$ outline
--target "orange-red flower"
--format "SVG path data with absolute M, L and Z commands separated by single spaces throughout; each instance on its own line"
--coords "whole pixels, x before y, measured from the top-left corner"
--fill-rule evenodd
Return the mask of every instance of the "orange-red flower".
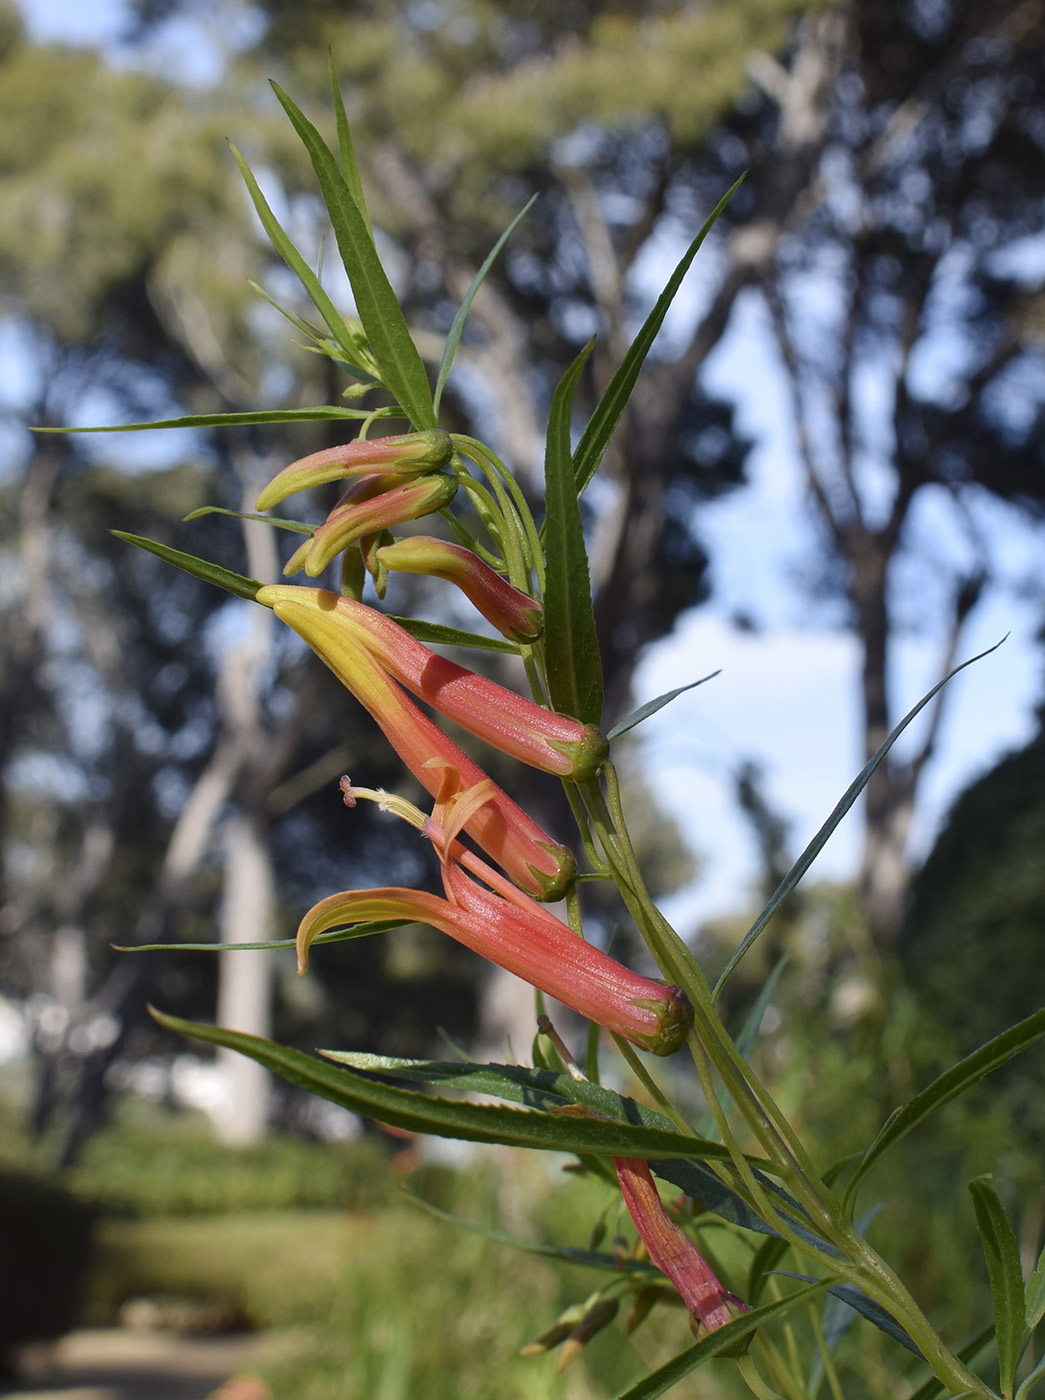
M 694 1331 L 715 1331 L 749 1309 L 743 1301 L 724 1288 L 692 1240 L 667 1214 L 647 1163 L 641 1159 L 613 1158 L 625 1204 L 652 1261 L 673 1283 L 690 1313 Z
M 258 591 L 257 601 L 271 607 L 319 653 L 351 690 L 352 682 L 333 661 L 343 640 L 364 648 L 387 673 L 442 714 L 505 753 L 543 771 L 579 782 L 593 776 L 606 758 L 607 746 L 604 736 L 592 726 L 544 708 L 506 688 L 432 652 L 389 617 L 354 600 L 322 590 L 286 585 L 269 585 Z M 462 772 L 463 785 L 472 785 Z

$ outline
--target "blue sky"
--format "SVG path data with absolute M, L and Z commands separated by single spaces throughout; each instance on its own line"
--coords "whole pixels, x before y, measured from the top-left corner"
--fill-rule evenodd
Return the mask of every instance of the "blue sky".
M 638 703 L 721 667 L 722 675 L 666 708 L 643 727 L 645 777 L 703 859 L 703 874 L 693 887 L 671 901 L 684 933 L 700 919 L 742 908 L 756 873 L 752 839 L 731 798 L 732 776 L 744 757 L 754 757 L 764 766 L 769 795 L 790 820 L 795 853 L 808 841 L 861 765 L 856 690 L 857 650 L 853 638 L 812 618 L 815 611 L 791 583 L 796 565 L 813 544 L 790 446 L 791 423 L 783 386 L 762 328 L 757 298 L 739 305 L 729 331 L 708 369 L 707 388 L 738 401 L 738 428 L 756 441 L 750 460 L 751 488 L 706 508 L 701 528 L 712 549 L 715 596 L 709 605 L 683 618 L 673 637 L 651 649 L 639 669 L 636 683 Z M 1021 597 L 1021 578 L 1040 576 L 1042 533 L 1002 506 L 983 504 L 982 523 L 1010 580 L 992 587 L 965 634 L 959 660 L 1010 635 L 1004 647 L 954 681 L 937 755 L 927 772 L 914 835 L 914 850 L 925 851 L 946 807 L 963 785 L 1033 733 L 1033 708 L 1042 693 L 1041 652 L 1033 636 L 1041 620 L 1041 587 Z M 124 6 L 117 0 L 20 0 L 34 39 L 111 43 L 118 37 Z M 896 703 L 906 710 L 935 680 L 936 640 L 931 635 L 904 637 L 892 685 Z M 204 79 L 213 60 L 204 30 L 183 25 L 167 33 L 153 61 Z M 851 816 L 821 856 L 811 875 L 843 880 L 854 873 L 859 843 L 858 821 Z M 740 632 L 729 620 L 740 612 L 759 620 L 759 632 Z M 682 318 L 701 293 L 696 281 L 681 299 L 677 314 Z M 649 277 L 660 280 L 664 272 L 650 266 Z

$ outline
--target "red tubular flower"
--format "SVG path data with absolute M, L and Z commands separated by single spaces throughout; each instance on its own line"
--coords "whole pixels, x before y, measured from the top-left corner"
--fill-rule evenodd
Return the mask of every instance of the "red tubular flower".
M 363 644 L 354 627 L 347 625 L 336 594 L 275 584 L 261 588 L 256 597 L 301 636 L 373 717 L 408 769 L 433 797 L 438 797 L 446 768 L 457 769 L 462 787 L 469 788 L 488 779 L 481 769 L 416 707 Z M 573 880 L 576 867 L 572 851 L 556 843 L 495 784 L 492 795 L 471 816 L 464 829 L 521 888 L 540 900 L 560 899 Z
M 515 588 L 471 550 L 457 544 L 431 537 L 418 535 L 401 539 L 379 549 L 376 555 L 379 565 L 387 570 L 440 577 L 459 587 L 480 613 L 505 636 L 518 642 L 529 642 L 539 637 L 543 628 L 543 610 L 540 602 Z
M 303 567 L 310 577 L 317 577 L 337 555 L 361 538 L 406 521 L 417 519 L 440 509 L 452 500 L 458 488 L 455 477 L 440 474 L 429 474 L 393 484 L 387 488 L 388 476 L 364 477 L 359 485 L 345 494 L 310 538 L 295 552 L 283 571 L 289 575 Z
M 604 736 L 594 727 L 549 710 L 432 652 L 387 616 L 356 601 L 327 591 L 287 585 L 270 585 L 258 592 L 257 601 L 272 607 L 299 632 L 293 616 L 306 625 L 308 617 L 321 618 L 325 637 L 347 636 L 366 649 L 387 673 L 439 712 L 503 752 L 541 770 L 578 782 L 592 777 L 606 758 L 607 746 Z
M 678 1291 L 691 1315 L 693 1329 L 698 1335 L 701 1326 L 711 1333 L 750 1309 L 744 1302 L 724 1288 L 689 1236 L 671 1220 L 665 1209 L 647 1163 L 641 1159 L 613 1158 L 625 1204 L 652 1261 L 670 1280 Z
M 396 887 L 344 892 L 325 898 L 304 916 L 297 933 L 299 971 L 306 969 L 309 946 L 317 935 L 335 928 L 372 920 L 400 919 L 429 924 L 604 1027 L 659 1055 L 667 1055 L 679 1048 L 692 1021 L 692 1009 L 681 991 L 636 974 L 581 938 L 545 909 L 530 913 L 475 884 L 453 865 L 456 904 L 431 893 Z
M 440 469 L 448 463 L 454 449 L 450 435 L 439 429 L 370 440 L 357 440 L 312 454 L 287 466 L 264 488 L 257 498 L 256 510 L 267 510 L 296 492 L 332 481 L 382 473 L 411 476 Z

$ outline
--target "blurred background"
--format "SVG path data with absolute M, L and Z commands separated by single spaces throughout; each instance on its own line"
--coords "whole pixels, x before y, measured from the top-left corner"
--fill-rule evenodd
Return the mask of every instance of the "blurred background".
M 490 440 L 539 500 L 545 415 L 556 380 L 591 334 L 599 341 L 576 400 L 581 424 L 682 252 L 730 183 L 748 174 L 691 270 L 585 508 L 611 724 L 634 705 L 721 667 L 723 674 L 658 713 L 623 752 L 640 846 L 665 905 L 712 974 L 891 725 L 954 664 L 1009 634 L 1003 648 L 960 675 L 910 731 L 731 986 L 726 1016 L 738 1018 L 786 954 L 760 1040 L 760 1066 L 824 1164 L 868 1141 L 882 1116 L 946 1064 L 1041 1005 L 1045 974 L 1045 738 L 1042 733 L 1043 519 L 1045 8 L 1038 0 L 716 0 L 611 4 L 585 0 L 259 0 L 0 0 L 0 1215 L 35 1222 L 0 1276 L 0 1352 L 79 1322 L 111 1323 L 142 1297 L 184 1324 L 273 1328 L 307 1342 L 274 1369 L 280 1396 L 419 1395 L 417 1376 L 446 1375 L 447 1396 L 601 1396 L 686 1335 L 677 1317 L 594 1343 L 565 1378 L 514 1354 L 585 1289 L 583 1279 L 448 1228 L 399 1203 L 388 1165 L 430 1199 L 514 1234 L 569 1242 L 596 1191 L 529 1166 L 436 1156 L 157 1031 L 145 1004 L 270 1035 L 291 1044 L 451 1057 L 450 1044 L 526 1059 L 533 1006 L 440 935 L 416 927 L 332 949 L 299 981 L 290 954 L 114 953 L 114 945 L 286 938 L 309 903 L 339 887 L 421 882 L 431 874 L 413 833 L 339 802 L 337 776 L 408 790 L 368 721 L 269 619 L 110 537 L 119 527 L 272 579 L 290 548 L 226 515 L 182 523 L 200 505 L 250 509 L 258 487 L 287 462 L 338 440 L 325 423 L 122 435 L 32 436 L 29 426 L 79 426 L 335 402 L 344 386 L 264 296 L 301 314 L 301 291 L 266 243 L 225 143 L 237 143 L 286 229 L 315 265 L 328 232 L 307 162 L 266 83 L 276 78 L 330 135 L 327 50 L 340 73 L 380 248 L 423 355 L 434 366 L 459 300 L 495 240 L 533 193 L 540 196 L 477 298 L 444 402 L 447 426 Z M 1045 1215 L 1042 1057 L 1029 1054 L 925 1129 L 881 1176 L 876 1239 L 954 1339 L 986 1320 L 964 1179 L 990 1169 L 1034 1259 Z M 472 627 L 450 596 L 395 578 L 390 608 Z M 528 775 L 521 792 L 560 835 L 570 835 L 551 785 Z M 323 281 L 347 311 L 350 291 L 328 252 Z M 605 936 L 629 943 L 610 904 L 591 911 Z M 887 1378 L 904 1360 L 873 1356 Z

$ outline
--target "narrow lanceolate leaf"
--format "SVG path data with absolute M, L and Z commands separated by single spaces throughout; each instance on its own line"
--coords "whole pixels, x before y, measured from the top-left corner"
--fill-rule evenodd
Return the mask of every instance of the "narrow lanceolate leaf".
M 312 534 L 316 528 L 314 524 L 257 513 L 245 512 L 214 506 L 202 506 L 182 517 L 184 523 L 213 514 L 229 516 L 240 519 L 250 520 L 269 525 L 292 532 L 302 534 Z
M 293 1084 L 359 1114 L 405 1131 L 540 1150 L 583 1154 L 672 1157 L 690 1155 L 697 1140 L 680 1133 L 615 1122 L 578 1112 L 548 1113 L 444 1099 L 379 1083 L 341 1067 L 255 1036 L 190 1022 L 152 1010 L 153 1018 L 166 1029 L 243 1053 Z
M 702 678 L 675 689 L 647 702 L 630 713 L 607 733 L 607 739 L 611 741 L 633 728 L 654 714 L 682 694 L 721 674 L 720 669 Z
M 618 1400 L 654 1400 L 725 1348 L 753 1332 L 761 1325 L 781 1317 L 795 1307 L 808 1302 L 836 1282 L 832 1277 L 800 1288 L 787 1297 L 752 1310 L 713 1332 L 618 1396 Z
M 857 1189 L 871 1168 L 885 1153 L 925 1119 L 1045 1034 L 1045 1007 L 995 1037 L 946 1071 L 914 1097 L 891 1114 L 865 1153 L 848 1185 L 844 1198 L 846 1207 L 854 1199 Z
M 370 411 L 333 405 L 318 405 L 310 408 L 283 410 L 264 410 L 216 414 L 188 415 L 168 419 L 96 426 L 56 427 L 32 428 L 35 433 L 98 433 L 132 432 L 156 429 L 185 428 L 202 428 L 342 419 L 356 420 L 372 416 Z
M 125 953 L 164 951 L 232 952 L 292 949 L 296 948 L 296 939 L 288 939 L 251 942 L 223 943 L 212 942 L 200 943 L 161 943 L 142 945 L 111 945 L 114 951 Z M 328 944 L 370 935 L 405 926 L 403 921 L 372 921 L 317 936 L 313 941 L 313 946 Z
M 445 343 L 441 360 L 434 397 L 434 408 L 438 410 L 446 380 L 453 362 L 467 316 L 475 296 L 509 237 L 528 212 L 538 197 L 534 195 L 512 221 L 498 240 L 473 279 L 456 313 Z
M 546 578 L 544 598 L 544 636 L 549 695 L 553 707 L 584 722 L 599 725 L 602 710 L 603 680 L 594 622 L 587 557 L 570 452 L 570 421 L 573 390 L 594 344 L 590 342 L 565 373 L 554 394 L 548 424 L 545 465 L 545 520 Z
M 389 615 L 407 632 L 416 639 L 427 644 L 464 646 L 472 648 L 519 655 L 520 648 L 517 644 L 501 638 L 495 638 L 448 626 L 396 615 Z
M 352 196 L 369 230 L 370 222 L 346 111 L 331 52 L 329 56 L 329 76 L 335 110 L 341 172 Z
M 578 495 L 583 493 L 598 468 L 613 433 L 624 411 L 645 360 L 662 325 L 667 312 L 697 252 L 719 216 L 742 181 L 742 176 L 720 200 L 679 263 L 603 394 L 581 438 L 572 461 Z
M 114 536 L 148 551 L 183 571 L 245 599 L 253 600 L 262 586 L 261 582 L 238 574 L 212 563 L 152 540 L 119 530 L 111 530 Z
M 950 680 L 966 667 L 984 658 L 1000 646 L 1000 642 L 955 667 L 924 695 L 894 728 L 847 789 L 828 818 L 781 882 L 727 963 L 714 988 L 713 999 L 717 1000 L 726 982 L 775 914 L 803 877 L 834 831 L 854 804 L 874 772 L 902 733 L 921 711 Z
M 915 1355 L 921 1357 L 922 1353 L 903 1328 L 878 1304 L 852 1284 L 840 1283 L 829 1288 L 829 1294 L 863 1317 Z M 778 1271 L 778 1275 L 808 1282 L 814 1281 L 810 1276 L 786 1271 Z
M 368 226 L 349 185 L 321 136 L 288 95 L 274 82 L 273 89 L 308 151 L 349 277 L 358 312 L 385 383 L 417 430 L 436 427 L 432 397 L 423 363 L 411 337 L 401 309 L 382 266 Z
M 991 1290 L 1001 1395 L 1012 1397 L 1014 1375 L 1020 1356 L 1025 1330 L 1024 1289 L 1018 1244 L 1000 1201 L 991 1185 L 989 1176 L 982 1176 L 967 1183 L 973 1199 L 978 1229 L 987 1264 Z

